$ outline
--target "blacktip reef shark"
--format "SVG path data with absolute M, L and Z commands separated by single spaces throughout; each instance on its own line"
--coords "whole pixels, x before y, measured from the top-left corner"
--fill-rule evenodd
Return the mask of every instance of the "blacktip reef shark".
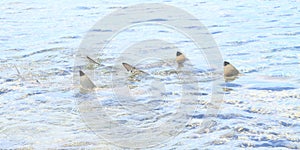
M 15 68 L 18 74 L 19 78 L 23 81 L 25 81 L 25 79 L 20 72 L 16 65 L 14 65 Z M 35 79 L 34 82 L 38 83 L 39 84 L 40 84 L 39 80 Z
M 86 90 L 94 90 L 92 89 L 96 88 L 96 86 L 84 72 L 80 70 L 79 72 L 80 76 L 80 82 L 81 88 L 85 89 Z
M 145 72 L 136 68 L 137 67 L 132 67 L 134 66 L 127 64 L 129 63 L 122 63 L 122 64 L 126 70 L 132 74 L 133 75 L 147 74 L 149 74 Z
M 88 56 L 85 57 L 89 60 L 89 61 L 98 65 L 102 65 L 96 61 Z
M 176 56 L 176 62 L 178 63 L 178 67 L 183 67 L 183 64 L 186 60 L 187 58 L 183 55 L 185 54 L 180 53 L 182 52 L 177 51 Z
M 240 73 L 239 72 L 233 65 L 226 61 L 224 61 L 224 76 L 227 77 L 238 76 Z
M 236 79 L 240 74 L 240 73 L 233 65 L 226 61 L 224 61 L 224 78 L 226 82 L 232 81 Z

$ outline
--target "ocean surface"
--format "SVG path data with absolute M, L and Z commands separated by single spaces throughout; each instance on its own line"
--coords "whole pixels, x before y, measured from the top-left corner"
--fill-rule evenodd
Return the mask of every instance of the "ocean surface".
M 224 100 L 219 100 L 217 110 L 213 115 L 207 113 L 207 109 L 214 105 L 210 100 L 212 96 L 213 82 L 221 75 L 213 74 L 214 69 L 209 67 L 205 58 L 196 48 L 179 33 L 170 28 L 154 25 L 141 25 L 127 27 L 107 45 L 108 51 L 100 52 L 89 56 L 101 64 L 97 65 L 86 59 L 84 65 L 77 63 L 78 51 L 87 34 L 97 22 L 114 11 L 125 10 L 131 5 L 140 4 L 138 0 L 100 1 L 91 0 L 81 1 L 62 0 L 58 1 L 45 0 L 41 1 L 35 0 L 20 1 L 16 0 L 1 0 L 0 6 L 0 149 L 129 149 L 138 147 L 144 149 L 256 149 L 300 149 L 300 2 L 296 0 L 259 0 L 245 1 L 233 0 L 229 1 L 221 0 L 182 1 L 166 0 L 162 1 L 152 0 L 146 3 L 160 3 L 177 7 L 191 14 L 205 26 L 215 42 L 223 59 L 230 62 L 240 71 L 241 75 L 233 81 L 222 83 L 221 94 Z M 144 37 L 176 41 L 178 50 L 185 54 L 193 65 L 193 69 L 188 71 L 189 65 L 185 65 L 183 71 L 176 68 L 174 47 L 165 47 L 174 51 L 174 59 L 160 60 L 152 59 L 135 62 L 136 58 L 120 57 L 125 48 L 137 48 L 141 45 L 126 45 Z M 97 90 L 84 92 L 80 90 L 78 69 L 83 70 L 98 87 Z M 125 61 L 130 62 L 138 68 L 151 74 L 151 78 L 142 76 L 133 79 L 120 64 Z M 137 129 L 143 129 L 141 132 L 150 130 L 153 134 L 162 139 L 154 144 L 155 136 L 129 137 Z M 174 117 L 174 112 L 180 110 L 181 103 L 188 107 L 187 120 Z M 96 116 L 89 117 L 88 113 L 93 112 L 91 108 L 96 105 L 105 109 L 98 112 L 110 117 Z M 136 99 L 125 98 L 124 93 L 118 93 L 119 87 L 129 87 L 131 93 Z M 108 117 L 121 126 L 130 127 L 129 131 L 109 124 Z M 118 137 L 128 136 L 127 145 L 119 141 Z M 181 125 L 175 134 L 170 128 L 174 125 Z M 185 101 L 179 100 L 187 95 L 194 97 Z M 192 84 L 183 90 L 182 84 Z M 148 41 L 149 46 L 155 45 L 155 41 Z M 89 104 L 83 105 L 91 99 L 97 97 Z M 157 17 L 157 21 L 169 21 Z M 180 79 L 190 78 L 186 83 Z M 110 30 L 101 30 L 97 32 L 110 32 Z M 139 56 L 147 56 L 147 51 Z M 196 92 L 194 86 L 198 87 Z

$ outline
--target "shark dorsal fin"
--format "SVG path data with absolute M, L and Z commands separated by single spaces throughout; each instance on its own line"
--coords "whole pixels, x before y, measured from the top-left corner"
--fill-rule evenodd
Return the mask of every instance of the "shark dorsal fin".
M 136 68 L 132 66 L 127 63 L 122 63 L 122 64 L 125 68 L 127 71 L 131 72 L 136 69 Z
M 128 64 L 129 63 L 122 63 L 122 64 L 127 71 L 132 73 L 132 75 L 147 74 L 149 74 L 145 72 L 141 70 L 140 70 L 133 66 Z
M 88 56 L 86 56 L 87 59 L 93 63 L 98 64 L 96 65 L 100 65 L 100 63 L 99 63 L 93 59 Z
M 90 90 L 96 88 L 96 86 L 84 72 L 80 70 L 79 72 L 80 78 L 80 84 L 83 89 Z
M 178 51 L 177 50 L 176 57 L 176 62 L 178 63 L 179 67 L 183 67 L 183 63 L 188 59 L 184 56 L 184 54 Z

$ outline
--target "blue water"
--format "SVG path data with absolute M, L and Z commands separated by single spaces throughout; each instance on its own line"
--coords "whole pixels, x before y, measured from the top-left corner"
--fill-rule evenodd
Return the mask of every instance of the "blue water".
M 201 107 L 191 116 L 192 120 L 180 134 L 173 139 L 151 149 L 228 149 L 255 148 L 300 149 L 300 85 L 300 35 L 300 4 L 297 0 L 277 1 L 258 0 L 248 1 L 238 1 L 204 0 L 197 2 L 191 2 L 185 1 L 179 2 L 171 0 L 163 1 L 156 1 L 181 8 L 195 16 L 206 26 L 218 45 L 223 59 L 231 62 L 243 75 L 231 82 L 225 83 L 224 98 L 218 115 L 209 117 L 213 120 L 206 130 L 201 130 L 199 125 L 205 117 L 205 109 L 211 95 L 209 86 L 204 88 L 197 94 L 203 100 L 197 103 Z M 138 1 L 100 1 L 89 0 L 80 2 L 68 0 L 54 1 L 37 1 L 33 0 L 25 1 L 5 0 L 0 2 L 0 125 L 0 149 L 66 149 L 70 148 L 101 149 L 123 149 L 98 137 L 87 126 L 81 117 L 77 105 L 77 98 L 80 93 L 77 86 L 73 84 L 73 79 L 75 58 L 79 45 L 88 31 L 98 20 L 119 8 L 138 3 Z M 101 98 L 103 105 L 110 107 L 116 106 L 113 100 L 109 98 L 110 92 L 105 80 L 100 79 L 94 82 L 104 87 L 97 94 L 104 97 Z M 96 72 L 102 76 L 106 76 L 110 70 L 109 66 L 116 56 L 112 55 L 97 59 L 104 65 Z M 175 109 L 168 105 L 160 111 L 171 111 Z M 135 119 L 124 116 L 122 123 Z M 207 82 L 201 81 L 201 85 L 211 85 L 208 78 Z M 172 83 L 174 79 L 172 75 L 165 80 Z M 166 30 L 158 33 L 165 34 Z M 15 67 L 20 71 L 20 76 Z M 157 103 L 161 103 L 158 99 Z

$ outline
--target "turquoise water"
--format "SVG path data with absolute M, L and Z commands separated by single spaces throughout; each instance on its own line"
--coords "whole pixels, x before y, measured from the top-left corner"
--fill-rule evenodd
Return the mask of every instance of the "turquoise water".
M 224 84 L 228 87 L 224 92 L 224 100 L 216 117 L 211 117 L 212 121 L 207 130 L 201 130 L 200 124 L 204 118 L 206 106 L 211 95 L 210 90 L 211 83 L 209 79 L 201 81 L 202 89 L 198 94 L 200 109 L 191 115 L 192 120 L 180 134 L 169 141 L 151 149 L 223 149 L 256 148 L 266 149 L 272 147 L 279 149 L 300 149 L 300 105 L 299 101 L 300 65 L 300 22 L 299 18 L 300 10 L 300 3 L 296 1 L 223 1 L 219 0 L 194 2 L 183 1 L 177 2 L 169 0 L 163 2 L 183 9 L 195 16 L 206 26 L 218 45 L 223 58 L 229 61 L 240 70 L 243 75 L 231 82 Z M 23 2 L 10 0 L 0 1 L 0 63 L 0 148 L 43 149 L 70 148 L 103 149 L 122 149 L 100 138 L 88 127 L 81 117 L 76 100 L 80 94 L 78 86 L 73 84 L 73 72 L 76 54 L 81 41 L 87 32 L 98 20 L 121 7 L 139 3 L 135 1 L 103 1 L 99 2 L 90 0 L 83 2 L 77 2 L 65 0 L 56 2 L 50 1 L 29 1 Z M 113 100 L 109 99 L 110 89 L 102 77 L 106 76 L 110 70 L 110 65 L 114 60 L 115 54 L 97 58 L 103 66 L 88 66 L 97 70 L 95 82 L 103 87 L 97 92 L 104 105 L 115 106 Z M 134 119 L 127 115 L 123 119 L 128 121 Z M 172 82 L 175 77 L 171 76 L 165 82 Z M 175 109 L 167 105 L 166 111 Z M 199 59 L 197 63 L 202 65 L 203 59 Z M 193 59 L 193 50 L 188 55 Z M 148 71 L 154 71 L 150 69 L 143 68 Z M 205 65 L 196 67 L 200 69 Z M 15 67 L 20 71 L 20 76 Z M 121 117 L 117 113 L 115 117 Z

